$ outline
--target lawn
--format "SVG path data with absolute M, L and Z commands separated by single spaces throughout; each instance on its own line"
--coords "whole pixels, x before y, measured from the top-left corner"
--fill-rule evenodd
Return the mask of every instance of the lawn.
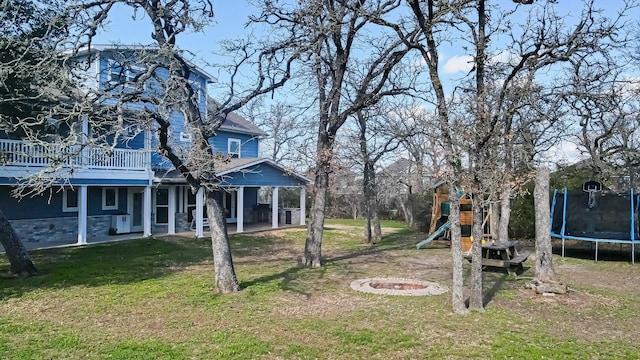
M 323 249 L 326 265 L 320 269 L 308 269 L 297 265 L 304 247 L 305 229 L 294 229 L 231 236 L 238 278 L 244 290 L 235 295 L 219 295 L 214 292 L 211 254 L 209 240 L 174 237 L 136 240 L 77 248 L 54 249 L 33 252 L 34 261 L 43 275 L 26 280 L 3 275 L 0 279 L 0 359 L 398 359 L 488 359 L 640 359 L 638 315 L 640 311 L 640 266 L 621 261 L 556 260 L 559 277 L 568 283 L 572 291 L 566 296 L 546 297 L 534 295 L 523 287 L 533 274 L 533 268 L 515 279 L 499 272 L 484 272 L 486 312 L 460 316 L 450 313 L 450 292 L 440 296 L 407 297 L 367 294 L 350 290 L 350 282 L 359 278 L 379 276 L 408 277 L 451 285 L 450 254 L 445 244 L 435 244 L 418 251 L 414 246 L 423 236 L 394 223 L 385 223 L 383 241 L 370 247 L 362 245 L 361 223 L 346 221 L 328 221 Z M 0 272 L 6 274 L 9 266 L 4 258 L 0 259 Z

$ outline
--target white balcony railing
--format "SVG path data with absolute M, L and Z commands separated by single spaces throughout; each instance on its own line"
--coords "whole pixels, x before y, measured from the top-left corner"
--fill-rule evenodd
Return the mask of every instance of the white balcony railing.
M 146 170 L 147 156 L 145 150 L 119 149 L 108 150 L 97 148 L 86 148 L 81 150 L 77 147 L 62 146 L 57 144 L 37 145 L 18 140 L 0 139 L 0 165 L 6 166 L 29 167 L 44 167 L 48 166 L 79 167 L 90 169 L 121 170 Z

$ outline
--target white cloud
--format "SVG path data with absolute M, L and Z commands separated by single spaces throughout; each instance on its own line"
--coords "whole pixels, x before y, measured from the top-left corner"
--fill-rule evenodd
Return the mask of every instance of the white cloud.
M 553 146 L 546 152 L 540 156 L 539 160 L 546 163 L 551 164 L 559 163 L 567 165 L 576 163 L 577 162 L 586 159 L 588 156 L 580 151 L 579 146 L 573 142 L 565 139 L 559 142 Z
M 454 56 L 447 60 L 444 66 L 444 72 L 450 74 L 462 71 L 469 72 L 473 67 L 473 56 L 462 55 L 464 56 Z

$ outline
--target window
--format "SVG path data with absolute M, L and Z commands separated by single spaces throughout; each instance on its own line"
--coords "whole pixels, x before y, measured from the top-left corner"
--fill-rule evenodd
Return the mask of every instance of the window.
M 196 195 L 187 187 L 185 187 L 186 197 L 187 201 L 186 202 L 188 218 L 190 224 L 193 220 L 193 212 L 196 208 Z
M 78 210 L 78 196 L 75 190 L 71 189 L 64 188 L 63 191 L 63 199 L 62 208 L 63 212 L 77 212 Z
M 144 70 L 142 67 L 130 65 L 124 66 L 120 64 L 113 60 L 110 60 L 108 67 L 108 81 L 112 84 L 110 85 L 123 84 L 129 87 L 134 87 L 133 81 L 138 73 Z
M 102 195 L 102 210 L 118 210 L 118 188 L 103 188 Z
M 231 157 L 235 158 L 239 158 L 240 157 L 241 149 L 241 141 L 238 139 L 229 139 L 228 142 L 228 153 Z
M 155 213 L 156 215 L 156 221 L 155 219 L 156 224 L 168 224 L 168 220 L 169 212 L 168 206 L 169 198 L 168 189 L 164 188 L 160 188 L 156 190 L 156 199 L 155 197 L 156 209 Z

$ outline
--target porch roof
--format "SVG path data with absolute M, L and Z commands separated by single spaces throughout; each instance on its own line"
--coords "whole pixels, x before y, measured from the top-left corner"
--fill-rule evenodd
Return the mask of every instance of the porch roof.
M 314 183 L 310 179 L 279 164 L 272 160 L 265 158 L 231 158 L 224 162 L 217 165 L 217 174 L 221 179 L 221 186 L 227 186 L 304 186 Z M 161 184 L 186 184 L 184 177 L 175 169 L 169 170 L 156 170 L 155 175 L 154 182 Z

